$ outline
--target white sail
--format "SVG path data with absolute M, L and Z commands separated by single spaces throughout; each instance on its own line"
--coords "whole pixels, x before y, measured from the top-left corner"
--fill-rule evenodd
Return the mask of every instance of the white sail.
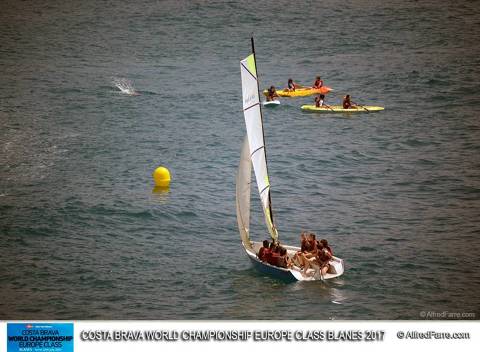
M 236 203 L 237 219 L 240 236 L 245 247 L 245 248 L 252 249 L 252 247 L 249 236 L 250 218 L 250 205 L 251 175 L 252 165 L 250 157 L 250 151 L 247 137 L 245 137 L 242 147 L 241 155 L 236 180 Z
M 251 158 L 256 178 L 256 180 L 265 216 L 267 227 L 273 240 L 277 242 L 278 234 L 274 225 L 271 209 L 270 196 L 270 185 L 267 168 L 265 148 L 263 126 L 260 104 L 257 74 L 254 54 L 252 54 L 240 62 L 241 71 L 243 102 L 243 107 Z

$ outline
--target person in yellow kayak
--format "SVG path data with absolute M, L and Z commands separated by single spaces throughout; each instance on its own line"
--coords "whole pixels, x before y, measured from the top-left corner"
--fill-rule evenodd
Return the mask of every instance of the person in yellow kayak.
M 350 95 L 347 94 L 343 99 L 343 109 L 349 109 L 356 108 L 356 107 L 351 101 Z
M 325 97 L 326 96 L 322 94 L 318 96 L 315 99 L 315 105 L 318 109 L 318 107 L 323 107 L 325 105 L 324 101 Z
M 278 99 L 278 93 L 277 95 L 276 90 L 274 86 L 273 85 L 267 90 L 267 94 L 266 99 L 268 101 L 272 101 L 276 100 L 277 97 Z
M 317 89 L 321 88 L 323 85 L 323 81 L 322 81 L 320 76 L 317 76 L 315 81 L 312 87 L 312 88 Z
M 292 81 L 294 80 L 290 78 L 288 81 L 287 88 L 287 90 L 291 92 L 291 91 L 295 91 L 295 90 L 297 86 L 297 84 Z

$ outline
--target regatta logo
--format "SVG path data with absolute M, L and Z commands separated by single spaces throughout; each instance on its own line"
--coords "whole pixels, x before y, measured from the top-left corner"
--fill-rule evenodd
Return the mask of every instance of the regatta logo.
M 73 323 L 37 323 L 31 324 L 7 323 L 7 352 L 18 352 L 23 351 L 42 352 L 73 352 Z

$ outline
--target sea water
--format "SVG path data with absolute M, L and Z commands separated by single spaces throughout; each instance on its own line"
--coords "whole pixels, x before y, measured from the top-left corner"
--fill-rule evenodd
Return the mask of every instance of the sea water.
M 480 263 L 480 133 L 478 81 L 480 77 L 480 10 L 476 2 L 399 1 L 196 1 L 36 2 L 1 1 L 0 11 L 0 319 L 420 319 L 425 312 L 480 313 Z M 241 245 L 235 217 L 235 176 L 245 129 L 242 111 L 239 61 L 250 53 L 250 35 L 254 33 L 261 86 L 283 88 L 289 79 L 310 86 L 318 74 L 334 91 L 327 95 L 326 104 L 339 104 L 346 93 L 359 104 L 386 106 L 384 112 L 353 115 L 324 115 L 302 112 L 299 106 L 313 103 L 313 97 L 281 100 L 282 106 L 263 111 L 274 215 L 282 243 L 298 245 L 300 231 L 309 230 L 330 242 L 336 255 L 345 260 L 346 271 L 342 277 L 331 281 L 287 284 L 253 271 Z M 256 188 L 252 187 L 252 238 L 260 241 L 267 237 Z M 173 179 L 169 191 L 153 192 L 152 172 L 160 164 L 169 168 Z M 114 80 L 134 89 L 123 94 Z

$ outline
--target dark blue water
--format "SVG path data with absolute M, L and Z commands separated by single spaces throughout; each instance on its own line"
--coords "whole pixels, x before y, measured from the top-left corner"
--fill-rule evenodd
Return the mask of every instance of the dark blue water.
M 478 93 L 480 73 L 480 8 L 475 0 L 439 4 L 435 1 L 324 1 L 320 2 L 264 1 L 191 1 L 41 2 L 33 1 L 1 1 L 0 15 L 0 319 L 420 319 L 420 311 L 480 313 L 480 238 L 480 97 Z M 346 260 L 345 276 L 329 282 L 286 284 L 253 271 L 241 247 L 235 219 L 235 175 L 245 129 L 242 115 L 239 61 L 250 53 L 250 34 L 256 38 L 257 61 L 262 86 L 284 86 L 289 77 L 308 86 L 318 73 L 335 91 L 327 96 L 327 103 L 337 104 L 347 92 L 360 104 L 386 106 L 385 112 L 350 116 L 315 115 L 302 112 L 300 106 L 314 101 L 312 97 L 284 100 L 279 108 L 264 111 L 273 207 L 282 242 L 296 244 L 300 230 L 312 230 L 332 243 L 335 253 Z M 169 167 L 173 179 L 169 192 L 153 193 L 152 171 L 161 164 Z M 252 194 L 252 237 L 259 241 L 266 236 L 257 194 Z M 141 95 L 123 95 L 112 82 L 116 79 L 128 79 Z

